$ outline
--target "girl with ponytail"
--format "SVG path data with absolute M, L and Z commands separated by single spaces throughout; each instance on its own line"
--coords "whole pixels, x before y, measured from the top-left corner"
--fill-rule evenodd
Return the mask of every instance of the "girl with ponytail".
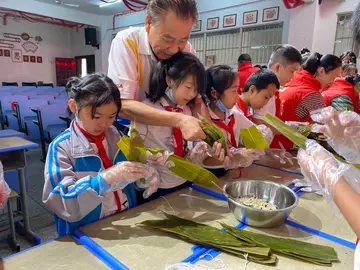
M 321 96 L 322 95 L 327 106 L 331 106 L 340 111 L 353 111 L 357 113 L 359 112 L 359 101 L 358 97 L 360 90 L 360 74 L 356 74 L 353 76 L 347 76 L 344 78 L 337 78 L 332 85 L 325 90 L 321 92 Z
M 312 122 L 310 115 L 311 112 L 326 106 L 326 105 L 320 93 L 320 90 L 325 87 L 332 84 L 335 78 L 340 76 L 341 72 L 341 61 L 337 56 L 328 54 L 323 56 L 318 53 L 312 53 L 302 65 L 302 71 L 296 73 L 294 77 L 279 94 L 280 104 L 280 108 L 276 115 L 284 121 L 305 122 Z M 282 147 L 278 144 L 279 140 L 287 150 L 293 147 L 293 143 L 283 136 L 280 135 L 276 137 L 272 146 L 278 148 Z

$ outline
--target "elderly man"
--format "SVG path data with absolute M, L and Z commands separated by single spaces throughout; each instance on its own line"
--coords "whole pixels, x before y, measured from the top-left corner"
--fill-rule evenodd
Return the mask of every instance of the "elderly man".
M 188 40 L 194 23 L 198 17 L 198 12 L 195 0 L 150 0 L 148 4 L 147 13 L 144 27 L 131 27 L 118 33 L 112 43 L 109 58 L 109 64 L 108 75 L 117 85 L 121 93 L 122 103 L 121 115 L 126 118 L 141 123 L 149 125 L 168 126 L 178 128 L 182 131 L 184 139 L 189 140 L 193 140 L 206 137 L 202 130 L 202 125 L 200 121 L 194 117 L 172 112 L 166 112 L 150 107 L 140 102 L 144 100 L 149 89 L 149 80 L 152 69 L 158 61 L 168 59 L 179 51 L 195 52 Z M 199 100 L 197 108 L 201 108 L 202 104 Z

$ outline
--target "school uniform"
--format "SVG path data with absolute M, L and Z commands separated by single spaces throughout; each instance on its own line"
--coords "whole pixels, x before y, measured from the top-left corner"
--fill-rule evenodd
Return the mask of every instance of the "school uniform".
M 184 157 L 187 151 L 187 142 L 183 140 L 181 132 L 179 129 L 165 126 L 153 126 L 136 123 L 136 128 L 144 140 L 145 146 L 149 148 L 158 148 L 172 152 L 180 157 Z M 152 199 L 169 193 L 189 184 L 186 180 L 172 173 L 169 169 L 164 166 L 156 166 L 156 167 L 160 174 L 161 179 L 158 191 L 149 198 Z M 171 111 L 185 114 L 191 116 L 192 114 L 190 108 L 187 106 L 177 106 L 173 109 L 169 102 L 163 97 L 154 103 L 147 99 L 142 102 L 145 104 L 160 110 L 167 111 Z
M 234 107 L 243 113 L 243 114 L 248 120 L 252 121 L 253 115 L 254 114 L 253 109 L 249 106 L 247 107 L 245 103 L 243 101 L 240 96 L 238 96 L 236 104 Z
M 48 209 L 54 213 L 55 222 L 59 236 L 67 235 L 79 227 L 113 214 L 136 206 L 136 196 L 133 183 L 128 185 L 122 190 L 116 191 L 109 191 L 111 186 L 106 183 L 99 172 L 121 161 L 126 161 L 126 158 L 116 145 L 121 138 L 115 127 L 111 127 L 106 131 L 102 137 L 96 136 L 98 141 L 90 141 L 89 136 L 74 119 L 68 129 L 55 138 L 49 146 L 44 172 L 45 180 L 43 192 L 43 202 Z
M 121 98 L 142 101 L 147 98 L 151 73 L 158 61 L 150 46 L 147 33 L 144 27 L 128 27 L 130 28 L 120 31 L 115 37 L 112 42 L 108 59 L 109 64 L 108 71 L 108 76 L 112 79 L 119 89 L 121 94 Z M 183 51 L 196 55 L 195 51 L 189 42 L 188 42 Z
M 325 103 L 320 93 L 321 86 L 320 82 L 313 77 L 308 71 L 304 70 L 296 73 L 293 78 L 283 90 L 279 92 L 279 97 L 278 104 L 279 108 L 275 115 L 284 121 L 307 122 L 312 122 L 310 114 L 313 111 L 326 107 Z M 276 135 L 271 146 L 271 147 L 280 149 L 279 140 L 287 150 L 293 148 L 294 144 L 283 135 Z
M 240 79 L 239 84 L 238 93 L 241 94 L 242 90 L 244 87 L 248 78 L 254 73 L 260 70 L 259 68 L 255 67 L 253 67 L 251 62 L 245 62 L 241 64 L 240 63 L 238 67 L 239 81 Z
M 332 106 L 340 111 L 353 111 L 358 112 L 359 110 L 358 103 L 358 99 L 353 85 L 347 81 L 343 78 L 336 78 L 332 85 L 321 90 L 321 94 L 327 106 Z

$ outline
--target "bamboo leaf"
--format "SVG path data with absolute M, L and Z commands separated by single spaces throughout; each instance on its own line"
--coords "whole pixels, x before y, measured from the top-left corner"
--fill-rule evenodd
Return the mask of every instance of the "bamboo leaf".
M 176 175 L 186 180 L 200 185 L 209 187 L 218 182 L 218 178 L 212 173 L 208 170 L 189 161 L 175 155 L 171 155 L 167 160 L 173 162 L 175 166 L 170 167 L 169 170 Z M 153 155 L 154 154 L 165 151 L 164 150 L 155 148 L 147 148 L 144 146 L 144 142 L 141 136 L 137 131 L 134 124 L 130 129 L 130 137 L 123 136 L 117 144 L 119 148 L 128 160 L 142 163 L 146 165 L 146 151 L 150 151 Z
M 294 143 L 294 144 L 303 149 L 306 149 L 306 142 L 307 138 L 300 133 L 295 130 L 287 125 L 281 120 L 275 116 L 269 113 L 267 113 L 263 118 L 265 122 L 275 128 L 286 137 Z
M 203 140 L 211 146 L 216 142 L 219 142 L 222 146 L 225 152 L 225 156 L 227 153 L 227 147 L 225 137 L 221 129 L 214 125 L 209 124 L 205 119 L 205 118 L 200 115 L 199 114 L 199 118 L 201 122 L 202 122 L 204 126 L 203 130 L 207 137 Z
M 247 239 L 253 243 L 259 246 L 269 247 L 272 251 L 284 254 L 312 262 L 327 264 L 338 261 L 337 255 L 334 249 L 330 247 L 314 244 L 304 242 L 290 239 L 274 237 L 262 234 L 247 231 L 238 229 L 227 225 L 223 223 L 220 223 L 224 229 L 234 236 L 242 240 Z
M 269 144 L 261 133 L 256 126 L 251 126 L 248 128 L 240 129 L 240 135 L 244 144 L 244 146 L 248 149 L 262 149 L 269 148 Z

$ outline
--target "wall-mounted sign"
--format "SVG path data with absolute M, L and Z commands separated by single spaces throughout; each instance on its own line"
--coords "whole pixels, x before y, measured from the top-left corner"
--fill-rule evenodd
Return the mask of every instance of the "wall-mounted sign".
M 209 30 L 218 29 L 219 27 L 219 17 L 213 17 L 215 18 L 211 18 L 207 19 L 207 30 Z
M 223 26 L 224 28 L 229 27 L 231 27 L 236 26 L 236 22 L 237 16 L 236 14 L 231 14 L 233 15 L 228 15 L 224 16 L 223 21 Z
M 256 10 L 257 11 L 253 11 L 245 12 L 243 14 L 243 25 L 256 24 L 257 22 L 258 15 L 258 11 Z
M 29 62 L 29 56 L 27 55 L 23 55 L 23 62 Z
M 263 22 L 275 21 L 279 19 L 279 7 L 272 7 L 263 10 Z
M 194 25 L 192 29 L 192 32 L 197 32 L 201 31 L 201 27 L 202 21 L 201 20 L 197 20 L 197 21 Z
M 17 49 L 12 49 L 11 54 L 12 52 L 12 62 L 22 63 L 22 51 Z
M 36 44 L 30 41 L 28 41 L 24 43 L 23 42 L 22 46 L 26 52 L 31 52 L 35 53 L 37 51 L 38 47 Z

